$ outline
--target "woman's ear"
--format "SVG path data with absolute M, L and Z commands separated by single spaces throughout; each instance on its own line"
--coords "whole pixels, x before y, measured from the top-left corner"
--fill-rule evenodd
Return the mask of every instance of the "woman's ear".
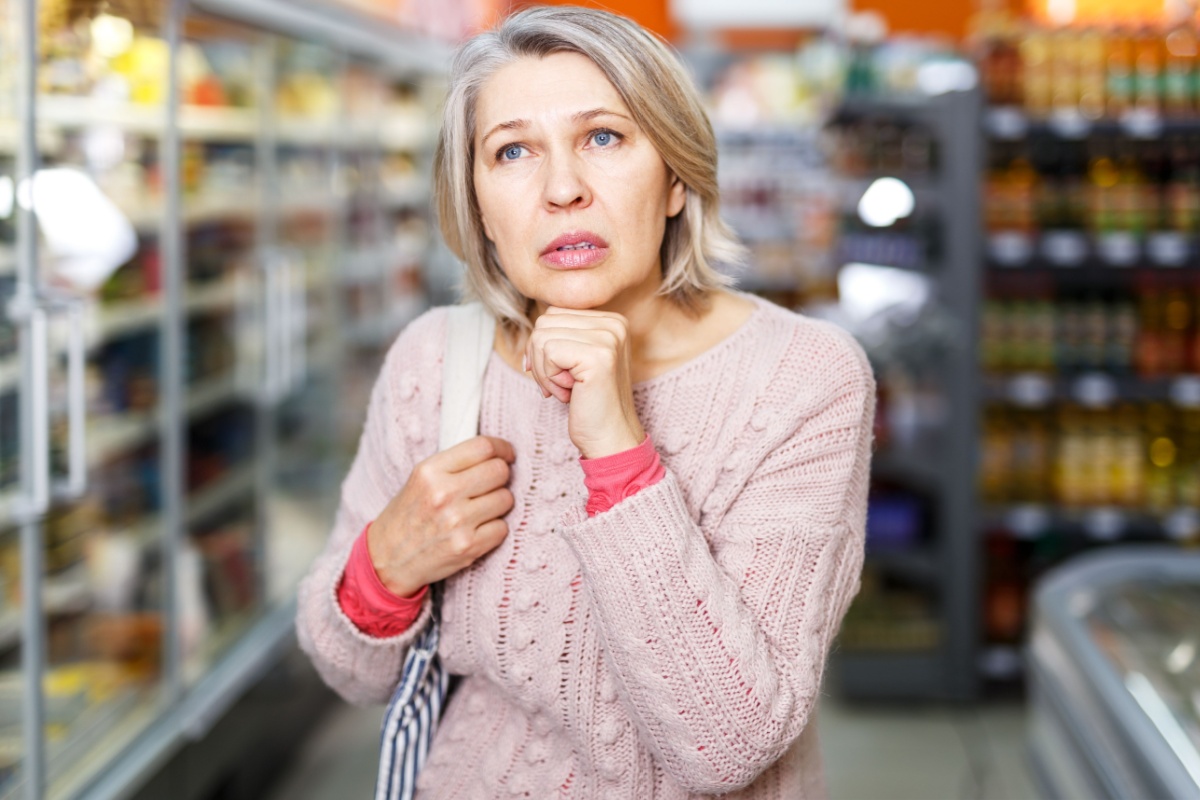
M 682 180 L 676 175 L 672 175 L 667 200 L 667 217 L 672 218 L 676 216 L 683 210 L 686 200 L 686 186 Z

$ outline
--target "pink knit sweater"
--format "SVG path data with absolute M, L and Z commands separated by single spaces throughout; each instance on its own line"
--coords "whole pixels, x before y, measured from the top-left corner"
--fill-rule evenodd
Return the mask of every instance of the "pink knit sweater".
M 858 584 L 862 559 L 874 395 L 872 373 L 856 343 L 843 331 L 754 298 L 758 309 L 740 329 L 714 348 L 676 369 L 634 387 L 638 416 L 662 453 L 666 478 L 588 519 L 582 470 L 567 431 L 567 409 L 494 355 L 485 376 L 480 430 L 511 441 L 517 454 L 510 484 L 516 498 L 508 537 L 497 549 L 446 583 L 440 654 L 450 672 L 466 676 L 449 703 L 418 785 L 420 799 L 536 798 L 679 799 L 709 794 L 766 800 L 824 797 L 826 791 L 812 717 L 830 644 Z M 372 395 L 359 452 L 342 487 L 342 502 L 330 541 L 299 588 L 299 640 L 328 684 L 359 705 L 386 702 L 398 678 L 405 649 L 429 617 L 428 602 L 412 628 L 389 640 L 361 633 L 340 610 L 335 594 L 354 540 L 404 483 L 413 465 L 436 451 L 445 313 L 437 308 L 412 323 L 390 350 Z

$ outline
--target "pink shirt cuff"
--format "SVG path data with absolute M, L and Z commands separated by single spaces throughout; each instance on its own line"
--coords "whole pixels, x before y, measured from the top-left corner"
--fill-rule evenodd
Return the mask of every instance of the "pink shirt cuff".
M 641 444 L 626 451 L 595 459 L 580 459 L 584 474 L 584 481 L 589 493 L 586 507 L 587 515 L 591 517 L 608 510 L 621 501 L 656 483 L 665 476 L 665 471 L 648 434 Z
M 379 638 L 388 638 L 398 635 L 408 629 L 419 615 L 428 587 L 424 587 L 411 597 L 401 597 L 388 590 L 382 583 L 371 560 L 367 544 L 368 524 L 355 541 L 337 592 L 339 605 L 356 627 L 364 633 Z

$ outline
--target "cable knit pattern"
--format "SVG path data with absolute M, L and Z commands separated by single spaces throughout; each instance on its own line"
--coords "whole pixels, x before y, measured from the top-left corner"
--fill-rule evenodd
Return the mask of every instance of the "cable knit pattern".
M 510 485 L 517 502 L 507 519 L 511 533 L 497 549 L 446 583 L 440 653 L 450 672 L 466 676 L 450 701 L 419 784 L 419 800 L 498 798 L 614 798 L 678 800 L 712 794 L 758 800 L 825 797 L 826 792 L 812 717 L 831 640 L 858 585 L 862 559 L 875 384 L 856 343 L 841 330 L 752 297 L 758 308 L 737 333 L 687 364 L 634 387 L 638 416 L 658 447 L 666 476 L 590 519 L 578 452 L 567 435 L 567 407 L 542 397 L 535 384 L 494 356 L 485 375 L 481 431 L 513 442 L 517 455 Z M 301 642 L 328 683 L 353 703 L 384 703 L 396 682 L 404 650 L 428 617 L 428 608 L 406 634 L 376 641 L 355 629 L 333 597 L 353 538 L 403 484 L 409 469 L 435 449 L 445 313 L 437 308 L 411 324 L 390 350 L 373 396 L 359 453 L 343 486 L 342 506 L 328 547 L 301 586 L 298 625 Z

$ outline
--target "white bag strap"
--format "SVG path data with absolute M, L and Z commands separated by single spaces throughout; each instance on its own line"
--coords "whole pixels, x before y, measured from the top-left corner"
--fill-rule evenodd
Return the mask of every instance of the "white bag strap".
M 448 308 L 446 352 L 443 366 L 439 444 L 439 450 L 444 450 L 478 435 L 483 376 L 494 345 L 495 320 L 480 302 L 467 303 Z

